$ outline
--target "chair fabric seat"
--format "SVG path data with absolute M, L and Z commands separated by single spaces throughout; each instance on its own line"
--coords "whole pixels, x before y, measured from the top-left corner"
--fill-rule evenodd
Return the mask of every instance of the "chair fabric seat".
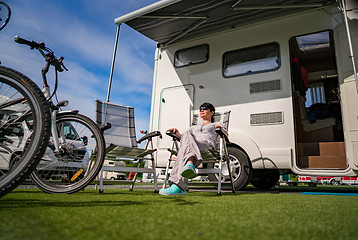
M 127 158 L 142 159 L 146 156 L 156 151 L 156 149 L 150 149 L 134 148 L 122 146 L 110 145 L 112 146 L 107 147 L 106 156 L 107 157 L 114 157 Z
M 202 156 L 203 159 L 202 162 L 217 162 L 220 156 L 220 153 L 215 149 L 208 149 L 200 152 Z M 178 152 L 176 150 L 172 149 L 167 149 L 172 155 L 177 156 Z

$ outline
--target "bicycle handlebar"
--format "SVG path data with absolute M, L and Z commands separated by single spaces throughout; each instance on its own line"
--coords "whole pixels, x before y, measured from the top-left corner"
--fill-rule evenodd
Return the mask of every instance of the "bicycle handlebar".
M 39 50 L 39 51 L 50 65 L 53 65 L 56 69 L 57 71 L 61 72 L 65 69 L 67 71 L 69 70 L 64 66 L 63 61 L 63 59 L 65 58 L 61 57 L 58 59 L 56 59 L 52 50 L 46 47 L 44 42 L 42 42 L 38 43 L 34 41 L 30 41 L 19 37 L 20 36 L 15 36 L 14 39 L 15 42 L 20 44 L 24 44 L 30 46 L 31 49 L 35 49 Z M 49 53 L 46 54 L 41 50 L 43 50 Z
M 45 46 L 45 43 L 42 42 L 38 43 L 34 41 L 29 41 L 18 36 L 15 36 L 14 39 L 15 42 L 20 44 L 24 44 L 30 46 L 31 49 L 35 49 L 39 51 L 46 61 L 46 65 L 45 66 L 42 70 L 42 75 L 44 86 L 44 87 L 48 87 L 46 75 L 48 72 L 51 65 L 55 67 L 55 74 L 56 78 L 55 83 L 55 88 L 48 100 L 52 98 L 52 96 L 56 93 L 57 89 L 58 79 L 57 72 L 63 72 L 63 70 L 69 71 L 68 70 L 63 63 L 63 57 L 61 57 L 57 59 L 56 58 L 53 51 Z
M 15 36 L 14 39 L 15 42 L 20 44 L 24 44 L 30 46 L 32 50 L 33 49 L 39 49 L 46 50 L 45 43 L 41 42 L 42 43 L 37 43 L 34 41 L 29 41 L 25 39 L 18 37 L 20 36 Z

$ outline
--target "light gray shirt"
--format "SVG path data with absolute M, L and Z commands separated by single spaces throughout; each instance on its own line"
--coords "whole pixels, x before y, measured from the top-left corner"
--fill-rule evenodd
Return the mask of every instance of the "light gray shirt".
M 190 127 L 188 131 L 189 131 L 195 140 L 200 150 L 201 151 L 207 149 L 212 148 L 215 146 L 216 138 L 217 140 L 217 135 L 215 131 L 215 126 L 219 125 L 219 126 L 223 127 L 221 123 L 219 122 L 214 122 L 216 123 L 212 123 L 204 125 L 195 125 Z

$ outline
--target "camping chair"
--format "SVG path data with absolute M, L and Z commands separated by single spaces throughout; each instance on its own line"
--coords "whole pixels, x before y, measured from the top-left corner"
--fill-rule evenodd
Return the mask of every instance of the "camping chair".
M 130 182 L 131 184 L 130 191 L 133 190 L 137 177 L 137 173 L 151 173 L 154 179 L 155 192 L 158 192 L 157 180 L 153 153 L 157 150 L 153 148 L 152 137 L 162 137 L 160 131 L 155 131 L 147 134 L 137 141 L 136 137 L 134 115 L 134 107 L 123 106 L 97 100 L 96 100 L 96 121 L 98 125 L 102 126 L 104 136 L 106 144 L 106 155 L 105 160 L 118 161 L 130 161 L 136 163 L 138 167 L 103 166 L 100 173 L 100 193 L 103 193 L 103 171 L 130 172 L 136 174 Z M 138 148 L 137 144 L 142 142 L 146 141 L 144 148 Z M 151 164 L 147 163 L 151 160 Z
M 214 129 L 218 135 L 217 146 L 213 149 L 209 149 L 201 152 L 202 158 L 202 165 L 206 166 L 206 168 L 197 168 L 195 172 L 199 175 L 217 174 L 217 182 L 211 182 L 211 185 L 214 184 L 217 186 L 217 195 L 221 195 L 221 188 L 223 176 L 223 165 L 224 161 L 226 164 L 232 191 L 235 194 L 235 190 L 232 175 L 229 162 L 229 158 L 227 148 L 227 144 L 230 144 L 227 131 L 221 127 Z M 173 139 L 171 146 L 168 150 L 170 153 L 166 168 L 165 179 L 162 189 L 166 188 L 170 173 L 171 169 L 170 168 L 171 162 L 174 161 L 179 150 L 180 136 L 169 131 L 165 133 Z M 230 111 L 222 113 L 215 113 L 214 118 L 214 122 L 221 122 L 224 128 L 228 129 L 228 125 L 229 121 Z M 192 125 L 196 125 L 200 124 L 201 119 L 198 114 L 194 114 Z M 203 184 L 207 185 L 207 183 L 197 182 L 197 184 Z M 210 164 L 213 167 L 209 168 Z

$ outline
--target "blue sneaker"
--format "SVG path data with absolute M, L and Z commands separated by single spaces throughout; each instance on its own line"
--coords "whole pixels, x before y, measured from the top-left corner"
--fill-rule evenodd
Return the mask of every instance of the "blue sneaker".
M 176 184 L 172 184 L 171 187 L 164 189 L 160 189 L 159 193 L 160 195 L 171 196 L 183 196 L 187 195 L 187 192 L 180 189 Z
M 186 178 L 191 179 L 196 177 L 197 175 L 195 171 L 195 166 L 192 164 L 189 163 L 185 165 L 181 170 L 181 175 Z

